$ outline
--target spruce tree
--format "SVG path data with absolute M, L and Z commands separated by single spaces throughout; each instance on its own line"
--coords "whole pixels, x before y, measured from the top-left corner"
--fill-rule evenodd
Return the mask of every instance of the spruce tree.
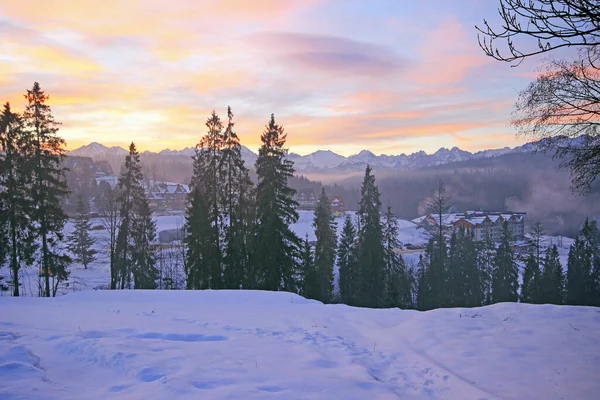
M 328 303 L 332 301 L 333 293 L 334 268 L 336 253 L 337 237 L 336 233 L 337 227 L 331 208 L 331 203 L 323 187 L 321 194 L 315 210 L 313 224 L 315 230 L 316 240 L 314 262 L 317 275 L 317 295 L 316 299 L 324 303 Z
M 416 277 L 417 284 L 417 288 L 416 301 L 417 309 L 424 311 L 431 309 L 431 290 L 428 284 L 427 278 L 428 276 L 428 264 L 427 259 L 420 253 L 417 269 L 417 279 Z
M 554 245 L 547 249 L 543 264 L 544 268 L 542 276 L 542 285 L 541 302 L 543 303 L 556 304 L 564 304 L 564 274 L 560 261 L 558 247 Z
M 337 250 L 337 263 L 339 274 L 339 289 L 340 301 L 345 304 L 352 305 L 356 305 L 356 297 L 358 281 L 358 268 L 357 251 L 358 247 L 357 240 L 357 233 L 353 222 L 351 216 L 347 214 L 344 223 Z
M 207 251 L 212 255 L 210 259 L 205 260 L 210 276 L 210 289 L 218 289 L 222 287 L 223 261 L 223 249 L 224 223 L 223 214 L 224 208 L 220 196 L 223 176 L 221 168 L 222 154 L 224 144 L 223 123 L 214 110 L 206 122 L 207 131 L 197 146 L 192 181 L 192 187 L 201 186 L 203 195 L 208 206 L 209 216 L 212 230 L 210 242 L 211 249 Z
M 288 179 L 292 177 L 294 172 L 293 162 L 286 158 L 288 151 L 285 147 L 286 135 L 282 126 L 276 124 L 273 114 L 261 138 L 261 145 L 255 167 L 258 178 L 257 196 L 256 200 L 257 208 L 254 252 L 252 260 L 252 266 L 256 279 L 257 288 L 267 290 L 297 291 L 296 277 L 298 266 L 300 240 L 294 232 L 290 229 L 290 225 L 298 220 L 297 208 L 298 204 L 293 198 L 295 190 L 288 186 Z
M 156 264 L 156 251 L 153 242 L 156 242 L 156 222 L 154 221 L 144 192 L 141 192 L 142 196 L 136 199 L 134 211 L 132 215 L 130 232 L 132 245 L 130 250 L 131 264 L 131 270 L 135 289 L 156 289 L 159 276 L 158 270 Z
M 447 260 L 446 283 L 446 294 L 447 292 L 446 306 L 451 307 L 475 307 L 483 304 L 485 296 L 484 292 L 483 279 L 478 264 L 478 257 L 474 239 L 473 233 L 462 228 L 453 232 L 450 242 L 449 256 Z
M 588 301 L 588 297 L 586 292 L 586 288 L 591 276 L 591 260 L 586 253 L 585 242 L 581 235 L 576 238 L 575 242 L 571 245 L 568 257 L 567 270 L 566 299 L 566 304 L 573 305 L 587 305 Z
M 506 302 L 516 302 L 518 299 L 518 294 L 519 284 L 518 280 L 519 274 L 518 268 L 511 245 L 513 238 L 508 222 L 504 222 L 502 230 L 501 240 L 496 252 L 494 263 L 494 274 L 492 284 L 492 299 L 493 303 Z
M 485 298 L 485 292 L 484 281 L 478 262 L 477 246 L 475 240 L 474 232 L 461 229 L 459 231 L 459 240 L 461 241 L 464 256 L 463 275 L 464 301 L 463 305 L 466 307 L 476 307 L 484 304 Z
M 430 299 L 432 308 L 444 307 L 447 302 L 447 297 L 445 292 L 448 249 L 446 238 L 444 233 L 445 225 L 445 217 L 451 207 L 451 197 L 447 190 L 443 181 L 439 180 L 438 185 L 433 191 L 431 196 L 428 200 L 426 206 L 426 212 L 436 220 L 436 228 L 431 232 L 433 241 L 431 243 L 432 248 L 428 258 L 429 263 L 428 270 L 428 285 L 430 292 Z
M 228 123 L 222 138 L 222 147 L 219 165 L 220 184 L 219 201 L 225 223 L 223 259 L 223 287 L 229 289 L 238 289 L 243 286 L 247 278 L 251 240 L 250 234 L 253 228 L 253 208 L 254 204 L 252 183 L 249 176 L 249 172 L 244 163 L 241 153 L 241 145 L 238 137 L 234 129 L 233 114 L 230 107 L 228 107 Z
M 31 90 L 27 90 L 26 98 L 27 104 L 23 116 L 31 141 L 32 149 L 31 160 L 31 169 L 33 180 L 31 195 L 34 206 L 33 220 L 36 224 L 38 237 L 41 243 L 39 255 L 40 277 L 44 279 L 43 290 L 40 284 L 40 294 L 49 297 L 56 292 L 59 283 L 67 279 L 68 275 L 67 267 L 70 260 L 60 247 L 64 237 L 63 230 L 67 217 L 62 208 L 63 200 L 69 193 L 65 177 L 65 172 L 61 165 L 65 155 L 65 140 L 57 135 L 59 123 L 54 118 L 47 102 L 49 98 L 36 81 Z M 52 277 L 53 284 L 49 283 Z
M 492 285 L 494 273 L 494 257 L 496 249 L 489 233 L 485 238 L 476 245 L 478 269 L 480 273 L 480 283 L 483 293 L 483 304 L 488 305 L 492 303 Z
M 427 273 L 426 277 L 427 287 L 427 299 L 428 309 L 446 307 L 448 302 L 448 294 L 446 291 L 447 268 L 448 260 L 448 251 L 445 237 L 442 234 L 442 241 L 439 243 L 437 235 L 432 235 L 426 248 L 426 255 L 425 259 L 427 267 Z
M 306 298 L 319 300 L 319 276 L 315 264 L 312 249 L 307 235 L 305 239 L 302 243 L 300 265 L 300 269 L 302 277 L 301 282 L 301 287 L 300 294 Z
M 385 224 L 383 233 L 385 248 L 385 271 L 384 275 L 385 285 L 385 305 L 391 307 L 398 307 L 404 309 L 412 307 L 411 281 L 403 256 L 397 252 L 400 247 L 400 243 L 398 239 L 398 223 L 396 218 L 393 214 L 390 206 L 388 206 L 385 219 Z
M 120 220 L 115 252 L 115 267 L 117 274 L 118 288 L 123 289 L 126 287 L 131 287 L 131 281 L 134 261 L 131 251 L 135 245 L 132 234 L 132 228 L 134 223 L 135 213 L 139 211 L 140 199 L 145 197 L 144 190 L 142 185 L 143 177 L 141 170 L 141 164 L 137 150 L 133 141 L 129 147 L 129 154 L 126 156 L 124 168 L 118 181 L 119 195 L 118 202 L 120 206 Z
M 358 237 L 358 270 L 359 280 L 357 301 L 360 306 L 371 307 L 383 307 L 385 303 L 385 279 L 384 275 L 385 265 L 385 252 L 383 243 L 381 217 L 380 213 L 381 203 L 379 192 L 371 167 L 367 165 L 361 189 L 361 198 L 358 213 L 359 226 Z
M 230 161 L 231 157 L 224 160 L 222 151 L 224 144 L 223 123 L 214 110 L 205 123 L 208 132 L 200 139 L 193 157 L 193 173 L 190 184 L 189 206 L 187 210 L 185 230 L 186 258 L 185 266 L 188 289 L 218 289 L 222 287 L 223 270 L 222 263 L 223 213 L 225 209 L 226 195 L 225 190 L 231 188 L 226 184 L 222 185 L 220 180 L 223 176 L 221 164 Z M 229 136 L 234 135 L 232 120 L 229 128 L 231 132 Z M 232 149 L 226 153 L 231 156 Z
M 93 247 L 96 241 L 91 237 L 90 232 L 92 227 L 90 222 L 89 207 L 81 191 L 78 194 L 75 219 L 75 224 L 73 232 L 68 237 L 68 250 L 74 255 L 73 260 L 83 265 L 86 270 L 88 265 L 96 260 L 95 256 L 97 252 Z
M 459 242 L 456 230 L 453 230 L 450 240 L 449 252 L 447 261 L 446 270 L 445 288 L 446 290 L 445 307 L 455 307 L 462 306 L 464 302 L 463 284 L 463 269 L 464 255 L 462 251 L 462 243 Z
M 185 229 L 185 236 L 184 240 L 186 249 L 184 266 L 186 275 L 187 289 L 206 289 L 210 288 L 211 278 L 211 272 L 209 268 L 211 262 L 214 255 L 212 252 L 214 248 L 212 240 L 213 231 L 210 220 L 210 212 L 208 204 L 205 197 L 202 192 L 202 188 L 192 186 L 192 190 L 189 197 L 189 204 L 187 210 Z
M 531 251 L 528 257 L 523 274 L 523 280 L 521 288 L 520 299 L 521 303 L 532 303 L 536 304 L 541 303 L 542 292 L 542 282 L 541 273 L 537 259 L 537 252 Z
M 6 103 L 0 116 L 0 189 L 0 207 L 3 211 L 0 215 L 0 254 L 0 266 L 8 257 L 8 266 L 12 275 L 13 291 L 14 296 L 20 296 L 20 287 L 19 274 L 21 269 L 32 264 L 35 251 L 37 246 L 34 240 L 35 228 L 33 219 L 34 207 L 30 193 L 32 182 L 31 163 L 29 158 L 31 154 L 31 141 L 25 128 L 23 119 L 17 114 L 11 111 L 10 105 Z
M 598 228 L 597 221 L 587 219 L 582 229 L 582 234 L 585 242 L 586 250 L 586 258 L 589 258 L 591 264 L 589 268 L 590 273 L 589 278 L 585 286 L 585 290 L 587 297 L 587 304 L 593 306 L 600 306 L 600 231 Z
M 566 296 L 566 304 L 575 305 L 600 305 L 598 285 L 600 270 L 599 266 L 600 250 L 600 243 L 598 229 L 595 221 L 590 221 L 586 219 L 579 236 L 571 247 L 569 253 L 567 273 Z

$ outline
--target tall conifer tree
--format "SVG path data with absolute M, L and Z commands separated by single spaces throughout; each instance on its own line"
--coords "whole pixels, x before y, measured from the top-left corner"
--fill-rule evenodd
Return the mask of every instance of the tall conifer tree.
M 544 260 L 544 268 L 542 277 L 541 303 L 558 304 L 564 304 L 564 275 L 559 256 L 558 247 L 554 245 L 548 248 Z
M 566 296 L 566 304 L 575 305 L 600 305 L 599 285 L 600 265 L 600 237 L 597 226 L 595 221 L 590 221 L 586 219 L 579 236 L 571 247 L 569 253 L 567 273 Z
M 134 143 L 132 142 L 129 147 L 129 154 L 126 156 L 125 165 L 118 182 L 119 194 L 118 202 L 120 206 L 120 220 L 116 246 L 115 267 L 118 277 L 117 279 L 119 288 L 123 289 L 127 287 L 131 287 L 133 270 L 134 266 L 137 262 L 137 254 L 132 254 L 132 250 L 142 238 L 138 236 L 134 236 L 133 228 L 140 213 L 145 199 L 145 195 L 143 185 L 143 177 L 139 155 Z
M 356 229 L 350 215 L 346 215 L 341 235 L 337 249 L 337 263 L 339 274 L 339 291 L 340 301 L 345 304 L 352 305 L 356 305 L 356 297 L 358 281 L 358 266 L 357 253 L 358 249 Z
M 445 291 L 448 250 L 447 242 L 444 231 L 445 227 L 445 217 L 451 207 L 451 197 L 446 188 L 444 182 L 440 179 L 437 186 L 433 191 L 431 196 L 428 200 L 426 206 L 426 212 L 434 218 L 437 226 L 431 233 L 433 241 L 430 243 L 432 247 L 428 260 L 429 261 L 427 278 L 428 282 L 429 293 L 432 308 L 443 307 L 447 302 Z
M 449 307 L 460 307 L 464 302 L 464 295 L 462 281 L 463 283 L 464 274 L 463 270 L 464 256 L 462 249 L 462 244 L 459 240 L 455 229 L 450 238 L 449 252 L 447 260 L 445 285 L 446 297 L 444 306 Z
M 405 309 L 412 306 L 411 281 L 403 256 L 397 252 L 400 247 L 400 243 L 398 239 L 398 223 L 396 218 L 393 214 L 390 206 L 388 206 L 385 218 L 385 222 L 383 235 L 385 247 L 385 294 L 386 306 L 395 307 L 399 307 Z
M 337 227 L 331 208 L 331 203 L 323 187 L 315 211 L 313 225 L 315 230 L 316 240 L 314 262 L 317 275 L 317 295 L 316 299 L 324 303 L 328 303 L 332 301 L 333 291 L 334 268 L 336 253 L 337 237 L 336 233 Z
M 521 303 L 531 303 L 536 304 L 541 302 L 542 293 L 542 281 L 540 268 L 539 268 L 537 252 L 533 251 L 528 256 L 523 275 L 523 280 L 521 288 L 520 299 Z
M 297 208 L 298 204 L 293 198 L 295 190 L 288 186 L 288 179 L 292 177 L 294 172 L 293 162 L 287 159 L 287 150 L 284 146 L 286 138 L 283 127 L 277 124 L 273 114 L 261 137 L 262 144 L 256 163 L 256 171 L 258 176 L 257 199 L 257 227 L 255 231 L 255 244 L 251 267 L 256 277 L 256 284 L 257 288 L 268 290 L 274 290 L 297 291 L 296 276 L 298 272 L 298 265 L 300 240 L 294 232 L 290 229 L 290 225 L 298 220 Z
M 68 237 L 69 245 L 68 247 L 70 251 L 74 256 L 74 260 L 83 265 L 86 270 L 89 264 L 96 260 L 96 256 L 97 251 L 93 249 L 95 241 L 90 234 L 92 226 L 91 225 L 89 211 L 89 206 L 84 198 L 82 191 L 78 192 L 74 230 Z
M 233 112 L 228 106 L 228 123 L 222 138 L 223 143 L 219 165 L 220 183 L 219 202 L 223 211 L 224 228 L 223 273 L 223 288 L 238 289 L 244 285 L 248 273 L 249 255 L 251 246 L 250 241 L 250 233 L 253 227 L 253 208 L 254 204 L 252 185 L 249 174 L 241 154 L 241 145 L 238 137 L 234 129 Z
M 483 304 L 488 305 L 492 303 L 492 287 L 494 272 L 494 257 L 496 250 L 490 235 L 489 234 L 481 241 L 476 244 L 478 271 L 479 269 L 480 275 L 481 285 L 483 293 Z
M 30 160 L 32 149 L 29 134 L 25 129 L 23 119 L 17 114 L 11 111 L 10 105 L 6 103 L 0 116 L 0 189 L 0 207 L 3 211 L 0 215 L 0 259 L 0 266 L 8 257 L 8 266 L 12 276 L 13 296 L 20 296 L 20 286 L 19 275 L 22 268 L 32 264 L 34 253 L 37 247 L 34 240 L 35 228 L 33 222 L 34 207 L 31 196 L 32 177 Z
M 301 280 L 301 287 L 300 294 L 306 298 L 320 300 L 318 299 L 319 293 L 319 279 L 318 272 L 315 265 L 314 260 L 313 252 L 307 235 L 302 243 L 301 252 L 300 267 L 302 279 Z
M 358 239 L 359 247 L 358 258 L 359 280 L 357 300 L 360 306 L 373 307 L 383 307 L 385 302 L 385 279 L 384 275 L 385 265 L 385 252 L 383 243 L 381 217 L 380 211 L 381 203 L 379 192 L 371 167 L 367 165 L 361 189 L 361 198 L 358 213 L 359 224 Z
M 211 257 L 205 260 L 206 266 L 209 272 L 211 289 L 218 289 L 222 287 L 223 261 L 223 250 L 222 245 L 224 233 L 223 226 L 224 222 L 223 217 L 224 205 L 221 201 L 221 191 L 223 174 L 221 169 L 222 153 L 224 145 L 223 123 L 214 110 L 206 122 L 207 131 L 198 144 L 194 164 L 193 186 L 202 186 L 202 193 L 208 206 L 209 218 L 212 230 L 210 241 L 210 251 Z
M 156 251 L 154 245 L 156 238 L 156 223 L 153 219 L 152 214 L 144 191 L 141 197 L 137 199 L 131 221 L 131 226 L 130 230 L 131 234 L 132 244 L 130 252 L 131 256 L 131 267 L 134 284 L 135 289 L 157 289 L 156 281 L 159 277 L 158 269 L 156 265 L 157 261 Z
M 416 274 L 417 290 L 416 297 L 417 309 L 424 311 L 433 308 L 431 305 L 431 290 L 428 283 L 428 259 L 421 254 L 420 253 Z M 428 244 L 427 249 L 429 249 L 432 247 Z M 426 249 L 426 255 L 428 253 Z
M 65 172 L 61 165 L 65 155 L 65 140 L 57 135 L 60 124 L 54 118 L 47 102 L 49 98 L 36 81 L 31 90 L 27 90 L 26 96 L 27 104 L 23 116 L 32 146 L 31 163 L 31 170 L 34 181 L 31 193 L 35 211 L 33 215 L 36 223 L 38 237 L 41 243 L 39 258 L 40 272 L 40 277 L 44 279 L 44 284 L 40 286 L 40 293 L 47 297 L 55 294 L 58 284 L 68 278 L 67 267 L 70 260 L 60 247 L 63 240 L 63 228 L 67 218 L 62 208 L 63 200 L 69 193 L 65 177 Z M 53 284 L 49 283 L 52 277 Z
M 507 222 L 504 222 L 502 230 L 501 240 L 496 252 L 494 263 L 494 273 L 492 285 L 492 299 L 494 303 L 503 302 L 516 302 L 518 299 L 518 294 L 519 284 L 518 279 L 519 275 L 518 266 L 515 260 L 514 253 L 511 246 L 513 238 L 511 230 Z
M 200 186 L 191 185 L 192 190 L 189 196 L 189 204 L 187 210 L 185 229 L 185 236 L 184 240 L 186 249 L 184 266 L 186 275 L 187 289 L 206 289 L 210 288 L 211 278 L 210 280 L 211 272 L 209 267 L 212 260 L 214 247 L 212 244 L 213 231 L 210 220 L 209 206 Z

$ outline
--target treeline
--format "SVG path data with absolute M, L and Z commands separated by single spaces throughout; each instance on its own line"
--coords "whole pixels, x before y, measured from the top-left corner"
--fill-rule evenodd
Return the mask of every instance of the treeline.
M 295 170 L 287 155 L 285 130 L 272 115 L 261 136 L 261 145 L 255 165 L 256 184 L 243 160 L 232 111 L 229 107 L 225 122 L 214 111 L 206 121 L 206 133 L 200 140 L 192 157 L 193 171 L 183 233 L 179 246 L 164 250 L 156 242 L 156 227 L 143 184 L 142 165 L 135 144 L 131 143 L 116 187 L 103 190 L 97 199 L 102 222 L 107 232 L 111 289 L 136 289 L 179 288 L 180 277 L 168 260 L 182 260 L 186 289 L 252 289 L 295 292 L 326 303 L 339 302 L 355 306 L 416 308 L 423 310 L 444 307 L 472 307 L 505 301 L 556 304 L 600 305 L 600 235 L 596 222 L 587 220 L 569 253 L 568 272 L 564 275 L 556 245 L 545 249 L 543 228 L 537 223 L 531 236 L 530 251 L 519 286 L 520 268 L 513 249 L 512 232 L 508 224 L 504 225 L 500 242 L 475 241 L 472 231 L 456 230 L 449 234 L 443 227 L 443 217 L 449 207 L 449 197 L 441 180 L 426 205 L 426 211 L 438 220 L 438 229 L 430 233 L 428 245 L 417 265 L 408 266 L 399 251 L 398 223 L 389 205 L 383 213 L 380 192 L 371 168 L 367 166 L 360 190 L 357 213 L 347 215 L 339 237 L 326 190 L 322 189 L 314 215 L 313 225 L 316 241 L 298 237 L 289 227 L 298 220 L 295 190 L 289 185 Z M 19 295 L 19 271 L 32 264 L 39 267 L 39 296 L 56 295 L 59 284 L 67 279 L 71 256 L 85 267 L 95 260 L 94 242 L 90 234 L 89 205 L 80 192 L 73 233 L 64 241 L 63 230 L 66 218 L 60 204 L 68 192 L 61 163 L 64 156 L 64 141 L 57 135 L 58 127 L 46 102 L 48 98 L 36 83 L 26 94 L 27 104 L 23 114 L 16 114 L 7 103 L 0 117 L 0 262 L 7 260 L 12 276 L 15 297 Z
M 489 237 L 482 241 L 475 241 L 473 233 L 461 229 L 452 231 L 449 240 L 442 227 L 431 234 L 425 253 L 420 257 L 416 273 L 416 307 L 421 310 L 445 307 L 472 307 L 501 302 L 517 302 L 600 306 L 600 234 L 596 221 L 586 221 L 577 239 L 570 249 L 566 277 L 563 271 L 557 245 L 546 246 L 544 229 L 541 223 L 535 223 L 531 233 L 527 239 L 529 251 L 522 274 L 513 246 L 513 232 L 508 222 L 504 222 L 499 243 L 493 243 Z M 449 203 L 444 184 L 440 183 L 427 205 L 427 211 L 435 217 L 440 228 Z M 522 285 L 518 280 L 522 276 Z

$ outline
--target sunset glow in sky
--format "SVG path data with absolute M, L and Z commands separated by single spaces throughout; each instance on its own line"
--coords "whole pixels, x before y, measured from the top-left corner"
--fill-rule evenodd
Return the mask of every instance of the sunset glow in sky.
M 214 108 L 224 118 L 228 104 L 233 109 L 242 143 L 255 150 L 260 143 L 260 135 L 272 112 L 286 129 L 290 150 L 302 154 L 325 148 L 347 156 L 366 148 L 376 153 L 397 154 L 456 146 L 469 151 L 523 144 L 508 121 L 517 93 L 530 82 L 535 65 L 525 64 L 516 69 L 486 57 L 478 46 L 474 25 L 497 16 L 498 0 L 171 0 L 0 0 L 0 102 L 9 101 L 18 112 L 24 107 L 23 93 L 37 80 L 49 96 L 55 118 L 63 123 L 60 131 L 70 150 L 93 141 L 125 147 L 132 140 L 143 150 L 178 149 L 196 144 L 204 132 L 204 121 Z

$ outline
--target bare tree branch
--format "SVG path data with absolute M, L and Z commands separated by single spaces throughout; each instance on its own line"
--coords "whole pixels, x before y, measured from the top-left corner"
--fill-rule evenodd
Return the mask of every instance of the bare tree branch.
M 485 18 L 481 27 L 477 26 L 479 45 L 487 55 L 497 60 L 511 63 L 515 66 L 519 65 L 525 58 L 549 52 L 564 47 L 595 47 L 600 41 L 600 3 L 596 0 L 501 0 L 498 12 L 502 22 L 500 27 L 493 27 Z M 523 39 L 519 45 L 514 43 L 515 38 Z

